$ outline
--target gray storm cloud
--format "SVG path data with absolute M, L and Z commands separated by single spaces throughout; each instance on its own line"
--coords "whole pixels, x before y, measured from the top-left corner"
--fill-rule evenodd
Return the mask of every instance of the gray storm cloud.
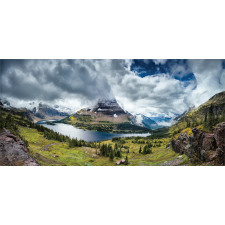
M 59 103 L 74 110 L 81 107 L 85 107 L 101 98 L 116 98 L 121 105 L 127 110 L 132 113 L 142 113 L 146 115 L 161 113 L 181 113 L 186 110 L 189 106 L 201 104 L 217 93 L 225 90 L 225 73 L 223 60 L 188 60 L 187 65 L 175 65 L 171 70 L 171 74 L 158 74 L 142 77 L 138 76 L 137 72 L 130 70 L 132 60 L 103 60 L 1 60 L 1 97 L 10 98 L 16 103 L 18 103 L 35 100 L 54 104 Z M 181 81 L 174 78 L 173 74 L 177 73 L 181 74 L 192 72 L 196 79 L 188 81 L 188 85 Z M 167 60 L 158 60 L 156 64 L 164 64 Z
M 13 61 L 3 60 L 1 64 L 2 64 L 1 80 L 2 92 L 3 95 L 25 100 L 43 100 L 50 101 L 68 97 L 68 96 L 75 97 L 85 98 L 89 100 L 97 99 L 104 96 L 104 97 L 109 98 L 113 96 L 110 85 L 108 83 L 107 79 L 103 76 L 99 75 L 93 63 L 86 63 L 82 60 L 15 60 Z

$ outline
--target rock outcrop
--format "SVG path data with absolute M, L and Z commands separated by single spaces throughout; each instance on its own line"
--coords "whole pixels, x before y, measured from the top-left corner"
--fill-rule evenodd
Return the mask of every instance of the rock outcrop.
M 11 133 L 5 129 L 0 133 L 0 166 L 39 166 L 39 165 L 28 153 L 28 151 L 22 140 L 21 140 L 16 136 Z
M 201 161 L 204 162 L 214 162 L 215 165 L 225 165 L 225 122 L 218 124 L 214 130 L 213 133 L 208 133 L 201 131 L 196 128 L 192 129 L 193 135 L 189 137 L 186 133 L 181 134 L 176 140 L 172 140 L 172 147 L 173 149 L 176 153 L 185 154 L 190 157 L 191 160 L 195 162 Z
M 214 135 L 217 145 L 217 149 L 216 149 L 219 162 L 220 163 L 224 165 L 225 165 L 225 122 L 218 124 L 214 131 Z

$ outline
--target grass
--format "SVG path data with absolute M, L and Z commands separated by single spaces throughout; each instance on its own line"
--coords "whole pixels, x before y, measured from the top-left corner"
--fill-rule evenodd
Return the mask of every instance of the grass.
M 131 143 L 136 139 L 132 138 L 132 139 L 123 138 L 126 142 L 126 143 L 122 145 L 129 148 L 129 153 L 127 153 L 127 149 L 126 148 L 122 149 L 123 155 L 123 157 L 127 155 L 129 160 L 130 166 L 145 166 L 143 165 L 150 166 L 157 166 L 161 165 L 166 161 L 171 161 L 175 160 L 179 158 L 180 159 L 177 165 L 183 164 L 183 160 L 186 160 L 186 164 L 190 163 L 187 161 L 186 156 L 181 156 L 173 151 L 172 150 L 170 146 L 168 148 L 167 146 L 170 141 L 170 139 L 169 138 L 159 139 L 154 139 L 150 141 L 153 144 L 152 151 L 154 153 L 145 155 L 139 153 L 140 145 L 143 148 L 145 144 Z M 111 144 L 113 147 L 115 143 L 114 144 L 111 140 L 107 141 L 102 142 L 104 143 Z M 141 139 L 138 140 L 140 141 L 144 141 L 149 140 L 145 138 Z M 158 142 L 163 142 L 161 143 Z
M 84 147 L 79 147 L 69 148 L 68 144 L 60 142 L 53 140 L 48 140 L 40 133 L 35 129 L 28 128 L 24 127 L 20 127 L 19 130 L 21 135 L 26 138 L 29 143 L 29 154 L 33 156 L 37 160 L 40 165 L 47 166 L 59 166 L 57 165 L 66 166 L 78 166 L 101 165 L 113 165 L 116 163 L 109 161 L 109 158 L 104 157 L 97 155 L 96 157 L 96 149 L 92 148 Z
M 49 140 L 43 137 L 43 134 L 39 132 L 35 129 L 24 127 L 19 127 L 19 131 L 21 135 L 29 142 L 29 154 L 33 156 L 37 160 L 40 165 L 45 166 L 111 166 L 115 166 L 116 162 L 120 158 L 114 158 L 114 161 L 110 161 L 109 157 L 105 157 L 98 154 L 96 156 L 96 149 L 87 147 L 79 147 L 69 148 L 68 143 L 64 143 L 53 140 Z M 156 166 L 161 165 L 166 162 L 173 162 L 174 160 L 178 160 L 176 165 L 189 164 L 189 161 L 187 161 L 186 156 L 180 156 L 173 151 L 172 151 L 171 147 L 166 147 L 170 141 L 170 138 L 158 139 L 154 139 L 150 140 L 145 138 L 138 139 L 138 141 L 150 141 L 153 145 L 152 149 L 153 153 L 145 155 L 139 153 L 139 147 L 146 145 L 137 143 L 135 138 L 123 138 L 124 142 L 122 150 L 123 159 L 128 155 L 129 162 L 129 166 L 140 166 L 144 165 L 149 166 Z M 103 143 L 111 144 L 114 148 L 115 143 L 120 143 L 111 141 L 113 140 L 111 140 L 101 142 Z M 127 152 L 129 147 L 129 154 Z M 99 154 L 99 149 L 97 149 L 97 150 Z

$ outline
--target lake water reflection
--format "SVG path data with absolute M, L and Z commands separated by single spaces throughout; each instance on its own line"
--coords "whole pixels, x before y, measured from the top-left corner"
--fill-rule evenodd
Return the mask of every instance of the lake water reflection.
M 79 140 L 81 139 L 87 141 L 101 141 L 111 139 L 114 137 L 133 137 L 138 136 L 145 137 L 150 135 L 149 133 L 135 134 L 134 133 L 128 134 L 116 134 L 103 132 L 95 131 L 84 130 L 80 129 L 68 124 L 60 123 L 56 123 L 53 125 L 45 123 L 48 121 L 43 121 L 38 123 L 38 124 L 43 125 L 43 126 L 53 130 L 53 131 L 58 132 L 61 134 L 68 136 L 71 138 L 76 138 Z

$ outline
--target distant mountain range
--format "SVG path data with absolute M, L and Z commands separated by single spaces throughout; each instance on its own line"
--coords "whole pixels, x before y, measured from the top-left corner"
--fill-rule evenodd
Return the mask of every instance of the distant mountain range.
M 6 100 L 0 100 L 0 105 L 4 108 L 10 111 L 15 111 L 18 113 L 19 113 L 30 120 L 34 122 L 37 122 L 43 120 L 59 119 L 63 119 L 68 116 L 69 116 L 69 114 L 65 112 L 62 112 L 45 104 L 39 103 L 38 106 L 34 106 L 32 109 L 22 108 L 16 108 L 10 105 L 10 102 Z M 33 105 L 31 102 L 31 106 Z
M 154 129 L 152 130 L 157 129 L 161 127 L 153 120 L 152 119 L 141 114 L 137 114 L 132 117 L 132 122 L 137 125 L 144 127 L 146 127 L 150 129 Z
M 0 103 L 4 108 L 16 110 L 33 122 L 37 122 L 43 120 L 51 120 L 53 119 L 62 120 L 67 123 L 72 124 L 83 129 L 98 130 L 110 132 L 121 132 L 122 129 L 125 132 L 135 132 L 135 128 L 139 132 L 148 132 L 148 131 L 170 126 L 174 124 L 186 115 L 190 111 L 194 109 L 193 107 L 186 111 L 181 115 L 169 116 L 164 114 L 157 116 L 146 116 L 142 114 L 135 114 L 133 115 L 121 108 L 116 99 L 99 99 L 94 106 L 82 109 L 71 115 L 68 112 L 62 111 L 63 109 L 56 105 L 52 107 L 46 104 L 30 102 L 27 107 L 20 108 L 16 108 L 10 105 L 10 102 L 5 99 L 0 101 Z M 66 111 L 68 111 L 68 107 Z
M 70 115 L 66 112 L 61 111 L 59 106 L 52 107 L 46 104 L 39 103 L 38 106 L 31 102 L 27 108 L 16 108 L 10 105 L 10 102 L 5 99 L 0 101 L 1 106 L 9 111 L 16 112 L 26 117 L 33 122 L 37 122 L 41 120 L 49 120 L 54 119 L 63 120 L 63 122 L 71 124 L 77 127 L 90 130 L 94 130 L 117 133 L 126 132 L 130 133 L 133 132 L 139 133 L 146 132 L 164 127 L 170 127 L 169 129 L 171 134 L 179 132 L 187 127 L 199 125 L 203 124 L 204 122 L 210 114 L 210 110 L 213 111 L 215 122 L 225 115 L 225 91 L 217 94 L 199 107 L 195 109 L 193 106 L 183 113 L 179 115 L 175 115 L 169 116 L 164 114 L 157 116 L 147 116 L 140 114 L 133 115 L 121 108 L 116 99 L 99 99 L 94 106 L 82 109 L 73 114 Z
M 68 113 L 59 111 L 58 110 L 51 107 L 45 104 L 40 103 L 38 106 L 39 107 L 34 107 L 32 111 L 28 111 L 32 114 L 31 116 L 33 119 L 33 121 L 47 120 L 54 119 L 62 119 L 69 115 Z
M 16 108 L 10 105 L 10 102 L 5 99 L 0 101 L 3 107 L 9 109 L 13 109 L 19 112 L 25 116 L 30 120 L 34 122 L 38 122 L 38 121 L 55 119 L 59 120 L 64 119 L 63 121 L 85 129 L 89 129 L 100 130 L 104 131 L 108 129 L 109 123 L 111 128 L 108 130 L 112 130 L 112 124 L 115 124 L 114 129 L 118 131 L 122 130 L 117 126 L 120 124 L 126 124 L 133 128 L 131 129 L 132 131 L 135 126 L 138 131 L 145 132 L 149 129 L 153 130 L 167 126 L 177 121 L 177 120 L 170 117 L 164 115 L 156 117 L 150 117 L 140 114 L 133 115 L 121 108 L 116 99 L 99 99 L 94 106 L 82 109 L 71 115 L 67 112 L 69 108 L 63 112 L 63 109 L 56 105 L 52 107 L 46 104 L 31 102 L 25 107 L 21 108 Z

